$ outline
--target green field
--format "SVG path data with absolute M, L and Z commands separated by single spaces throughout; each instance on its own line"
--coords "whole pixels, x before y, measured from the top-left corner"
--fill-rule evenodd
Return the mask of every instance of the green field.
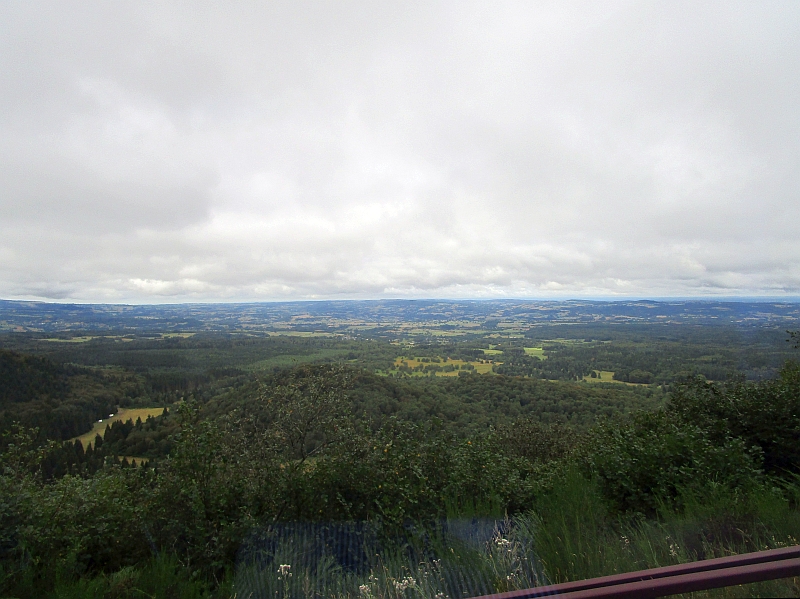
M 439 362 L 424 361 L 420 358 L 416 357 L 408 358 L 402 356 L 395 359 L 394 367 L 391 371 L 392 373 L 399 372 L 398 368 L 404 365 L 412 369 L 425 366 L 436 365 L 443 367 L 449 365 L 453 366 L 455 370 L 447 372 L 441 371 L 434 371 L 434 376 L 443 376 L 447 377 L 458 376 L 459 372 L 469 372 L 469 370 L 462 370 L 463 365 L 470 364 L 475 368 L 471 371 L 481 374 L 492 373 L 492 366 L 497 362 L 489 362 L 467 361 L 458 359 L 438 358 Z M 429 376 L 429 372 L 415 371 L 408 376 L 422 377 Z
M 267 333 L 270 336 L 284 336 L 305 338 L 320 337 L 333 337 L 337 336 L 333 333 L 314 331 L 295 331 L 288 330 L 284 331 L 276 331 Z
M 43 341 L 66 343 L 82 343 L 90 341 L 97 337 L 89 336 L 79 336 L 81 337 L 61 338 L 47 338 Z
M 617 381 L 613 379 L 614 372 L 610 371 L 595 371 L 599 375 L 597 378 L 593 378 L 590 376 L 585 376 L 583 379 L 584 381 L 598 383 L 596 382 L 617 383 L 621 383 L 621 381 Z
M 613 378 L 615 372 L 609 371 L 595 371 L 599 375 L 597 378 L 593 378 L 589 375 L 583 377 L 582 381 L 593 383 L 612 383 L 633 386 L 648 386 L 643 383 L 633 383 L 617 380 Z

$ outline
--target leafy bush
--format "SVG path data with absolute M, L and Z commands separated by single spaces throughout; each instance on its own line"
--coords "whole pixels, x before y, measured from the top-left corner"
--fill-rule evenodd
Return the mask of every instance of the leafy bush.
M 615 509 L 624 512 L 637 512 L 653 515 L 664 502 L 679 507 L 685 492 L 700 492 L 706 486 L 712 483 L 745 492 L 762 484 L 763 479 L 759 466 L 762 457 L 757 449 L 749 448 L 742 439 L 728 438 L 716 443 L 702 428 L 679 422 L 665 412 L 637 414 L 627 423 L 609 423 L 598 426 L 586 447 L 585 463 L 590 474 L 596 478 L 605 497 Z
M 699 380 L 693 381 L 679 390 L 671 400 L 667 409 L 669 414 L 680 422 L 693 425 L 703 430 L 710 440 L 719 444 L 732 437 L 740 439 L 748 447 L 758 447 L 763 454 L 763 468 L 770 473 L 800 472 L 800 364 L 788 361 L 777 379 L 756 383 L 749 383 L 739 380 L 723 384 L 710 383 Z

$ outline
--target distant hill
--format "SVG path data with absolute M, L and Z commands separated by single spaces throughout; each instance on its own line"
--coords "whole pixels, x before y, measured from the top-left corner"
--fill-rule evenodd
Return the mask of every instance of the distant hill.
M 525 332 L 536 326 L 559 324 L 651 324 L 730 325 L 745 327 L 797 328 L 800 321 L 800 301 L 789 299 L 781 301 L 643 300 L 598 301 L 582 300 L 547 301 L 543 300 L 369 300 L 211 304 L 134 305 L 93 304 L 64 304 L 0 300 L 0 332 L 74 333 L 78 331 L 153 334 L 176 332 L 260 332 L 338 334 L 356 337 L 402 338 L 423 333 L 443 332 L 468 334 Z M 413 331 L 403 325 L 414 324 Z

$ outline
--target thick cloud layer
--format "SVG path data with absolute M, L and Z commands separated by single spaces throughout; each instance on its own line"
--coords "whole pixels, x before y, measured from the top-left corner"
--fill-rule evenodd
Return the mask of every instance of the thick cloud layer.
M 0 297 L 112 301 L 246 300 L 330 297 L 403 297 L 800 295 L 800 5 L 796 2 L 664 2 L 601 3 L 396 3 L 354 2 L 284 3 L 6 2 L 0 5 Z

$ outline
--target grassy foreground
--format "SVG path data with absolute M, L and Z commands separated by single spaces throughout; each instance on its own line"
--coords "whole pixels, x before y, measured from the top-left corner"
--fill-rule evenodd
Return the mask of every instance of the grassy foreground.
M 460 598 L 562 582 L 797 544 L 800 533 L 800 513 L 784 498 L 769 490 L 745 498 L 725 491 L 688 506 L 681 515 L 666 510 L 656 518 L 612 517 L 596 485 L 575 471 L 567 471 L 533 509 L 512 519 L 483 517 L 452 518 L 427 530 L 410 530 L 402 542 L 380 540 L 368 526 L 352 524 L 284 524 L 253 532 L 240 550 L 237 564 L 215 582 L 202 578 L 170 554 L 162 551 L 145 564 L 90 578 L 74 579 L 54 571 L 51 591 L 41 595 L 43 579 L 21 577 L 9 596 L 87 599 L 148 597 L 159 598 L 376 598 Z M 800 593 L 800 579 L 796 578 L 689 594 L 688 597 L 797 597 Z

